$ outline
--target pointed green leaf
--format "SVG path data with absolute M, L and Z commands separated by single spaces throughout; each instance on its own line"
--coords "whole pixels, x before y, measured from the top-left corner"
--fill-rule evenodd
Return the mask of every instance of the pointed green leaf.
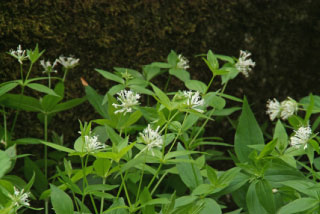
M 63 191 L 57 187 L 52 184 L 50 184 L 51 194 L 51 202 L 54 210 L 56 214 L 74 214 L 74 210 L 73 203 L 70 197 Z
M 34 90 L 44 93 L 54 96 L 56 96 L 60 97 L 55 91 L 49 88 L 48 87 L 41 84 L 35 83 L 29 83 L 31 84 L 27 84 L 26 86 Z
M 95 69 L 95 70 L 107 79 L 123 84 L 125 83 L 123 79 L 120 77 L 107 71 L 106 71 L 99 69 Z

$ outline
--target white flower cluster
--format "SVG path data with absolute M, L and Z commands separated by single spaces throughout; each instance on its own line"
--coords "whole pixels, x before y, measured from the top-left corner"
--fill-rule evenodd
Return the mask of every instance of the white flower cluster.
M 52 65 L 51 63 L 48 59 L 48 61 L 41 60 L 40 63 L 44 69 L 43 73 L 50 73 L 52 72 L 57 73 L 57 70 L 54 70 L 54 68 L 57 64 L 57 60 L 56 59 Z
M 177 68 L 183 69 L 185 70 L 189 68 L 189 63 L 188 59 L 183 56 L 180 54 L 178 56 L 178 60 L 179 60 L 177 64 Z
M 17 207 L 24 206 L 30 206 L 28 198 L 30 194 L 31 193 L 25 193 L 23 188 L 20 192 L 15 186 L 14 189 L 14 193 L 13 195 L 9 195 L 10 199 L 11 197 L 12 203 L 15 204 L 13 205 Z
M 251 55 L 251 53 L 247 51 L 244 51 L 240 50 L 240 55 L 238 60 L 235 66 L 238 70 L 240 72 L 246 77 L 249 77 L 249 74 L 254 66 L 255 66 L 255 62 L 251 61 L 253 60 L 249 58 Z
M 98 141 L 98 137 L 96 136 L 89 136 L 88 135 L 84 136 L 85 139 L 84 148 L 86 152 L 91 153 L 96 152 L 98 150 L 105 148 L 105 145 Z
M 149 152 L 150 150 L 152 151 L 152 155 L 154 155 L 152 148 L 156 147 L 161 148 L 162 148 L 163 142 L 162 136 L 158 133 L 160 127 L 158 126 L 156 130 L 153 130 L 150 125 L 149 123 L 148 126 L 148 127 L 144 129 L 142 133 L 140 133 L 140 136 L 142 140 L 146 145 L 145 150 L 146 148 Z
M 29 57 L 27 56 L 26 55 L 26 51 L 24 50 L 22 50 L 21 45 L 18 45 L 17 49 L 16 51 L 12 49 L 9 52 L 9 54 L 18 60 L 20 64 L 23 64 L 23 61 L 27 59 Z
M 295 130 L 295 135 L 290 138 L 290 145 L 295 148 L 300 148 L 302 145 L 304 150 L 305 149 L 306 149 L 308 145 L 307 144 L 308 140 L 309 140 L 312 133 L 310 126 L 305 126 L 307 127 L 301 126 L 296 132 Z
M 57 58 L 57 62 L 61 64 L 65 69 L 71 69 L 73 68 L 79 64 L 79 59 L 74 58 L 70 56 L 71 57 L 68 57 L 60 56 L 58 60 Z
M 118 104 L 114 103 L 112 105 L 116 108 L 120 108 L 119 110 L 115 111 L 115 114 L 119 113 L 123 113 L 125 114 L 131 112 L 132 112 L 132 107 L 138 105 L 139 105 L 138 99 L 140 98 L 140 95 L 130 90 L 122 90 L 116 94 L 118 95 L 117 100 L 122 104 Z
M 281 117 L 281 119 L 285 120 L 287 119 L 298 111 L 298 105 L 296 101 L 289 97 L 288 98 L 280 103 L 277 99 L 268 100 L 267 105 L 267 110 L 266 112 L 269 116 L 271 121 L 272 121 L 276 118 Z
M 186 105 L 190 108 L 195 110 L 201 113 L 204 111 L 202 110 L 197 108 L 204 105 L 204 101 L 201 97 L 199 92 L 198 91 L 192 92 L 194 91 L 183 91 L 183 96 L 187 99 L 186 101 Z

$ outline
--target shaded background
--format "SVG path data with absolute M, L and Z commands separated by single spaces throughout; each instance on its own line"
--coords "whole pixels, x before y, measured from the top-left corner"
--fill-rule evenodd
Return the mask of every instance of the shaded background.
M 77 0 L 73 1 L 59 0 L 54 1 L 50 0 L 13 0 L 0 2 L 0 82 L 20 78 L 18 62 L 6 53 L 11 48 L 15 49 L 19 43 L 25 49 L 33 48 L 38 42 L 40 49 L 47 49 L 43 57 L 52 61 L 61 55 L 69 56 L 71 54 L 80 59 L 80 65 L 69 72 L 66 87 L 66 99 L 85 96 L 79 78 L 84 77 L 91 86 L 103 94 L 108 90 L 111 84 L 95 72 L 94 67 L 112 71 L 113 66 L 130 68 L 141 70 L 142 66 L 155 61 L 164 61 L 171 49 L 189 58 L 191 76 L 207 83 L 211 74 L 200 58 L 194 58 L 194 54 L 205 53 L 210 49 L 215 53 L 239 57 L 239 50 L 250 50 L 257 65 L 248 80 L 242 76 L 231 81 L 226 92 L 237 97 L 247 96 L 259 121 L 266 121 L 265 106 L 267 99 L 275 97 L 281 100 L 289 96 L 297 100 L 311 93 L 320 94 L 319 74 L 320 20 L 320 0 L 314 0 L 195 0 L 183 1 L 161 0 L 142 0 L 138 1 L 128 0 Z M 49 128 L 56 130 L 60 134 L 64 134 L 66 141 L 73 142 L 79 128 L 77 119 L 86 120 L 96 119 L 98 116 L 87 102 L 71 111 L 64 112 L 56 116 Z M 42 129 L 33 113 L 21 115 L 15 136 L 43 137 Z M 42 70 L 39 65 L 33 74 L 38 76 Z M 173 86 L 182 84 L 175 80 Z M 167 77 L 162 76 L 165 83 Z

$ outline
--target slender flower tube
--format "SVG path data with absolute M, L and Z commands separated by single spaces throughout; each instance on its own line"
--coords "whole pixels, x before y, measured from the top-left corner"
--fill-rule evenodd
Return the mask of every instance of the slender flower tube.
M 23 188 L 20 192 L 15 186 L 14 189 L 14 193 L 13 195 L 9 195 L 10 199 L 11 197 L 12 202 L 16 208 L 17 206 L 18 210 L 21 206 L 30 206 L 28 198 L 30 194 L 29 192 L 27 193 L 24 192 L 24 190 Z
M 189 60 L 180 54 L 178 56 L 178 60 L 179 60 L 177 64 L 177 68 L 183 69 L 186 70 L 189 68 Z
M 305 127 L 305 126 L 300 127 L 296 132 L 295 130 L 295 135 L 290 138 L 290 145 L 295 148 L 299 148 L 303 146 L 303 149 L 306 149 L 308 145 L 307 143 L 309 140 L 312 133 L 312 131 L 309 125 Z
M 98 150 L 105 148 L 105 145 L 98 141 L 98 137 L 96 136 L 90 136 L 86 135 L 87 136 L 84 136 L 85 140 L 85 144 L 84 147 L 85 151 L 89 153 L 93 153 L 97 151 Z
M 54 70 L 54 68 L 57 64 L 57 60 L 56 59 L 52 65 L 51 63 L 48 59 L 48 61 L 41 60 L 40 63 L 44 69 L 43 73 L 50 73 L 52 72 L 57 73 L 57 70 Z
M 198 91 L 192 92 L 194 91 L 183 91 L 183 95 L 186 99 L 186 104 L 188 107 L 201 113 L 204 111 L 198 108 L 204 105 L 204 101 L 201 97 L 199 92 Z
M 298 111 L 298 105 L 296 101 L 289 97 L 286 100 L 281 102 L 281 110 L 280 117 L 284 120 L 286 120 L 287 119 Z
M 138 99 L 140 98 L 140 95 L 130 90 L 122 90 L 116 94 L 118 95 L 117 100 L 122 104 L 118 104 L 114 103 L 112 105 L 116 108 L 120 108 L 119 110 L 115 111 L 115 114 L 121 113 L 125 113 L 124 114 L 132 112 L 132 107 L 139 105 Z
M 275 118 L 279 117 L 281 109 L 281 106 L 278 100 L 274 98 L 275 99 L 271 100 L 269 99 L 267 103 L 267 110 L 266 112 L 269 116 L 271 121 L 273 121 Z
M 145 142 L 146 146 L 144 150 L 146 149 L 149 151 L 151 150 L 153 156 L 154 154 L 152 148 L 156 147 L 161 148 L 162 148 L 163 142 L 162 136 L 159 133 L 159 125 L 154 131 L 151 127 L 149 123 L 148 126 L 148 127 L 144 129 L 142 133 L 140 133 L 140 136 L 144 144 Z
M 57 62 L 61 64 L 65 69 L 71 69 L 73 68 L 79 64 L 79 59 L 74 58 L 70 56 L 71 57 L 68 57 L 60 56 L 58 60 L 57 58 Z
M 9 52 L 9 54 L 18 60 L 20 64 L 23 64 L 23 61 L 29 58 L 28 57 L 27 55 L 26 57 L 26 51 L 24 50 L 22 50 L 21 45 L 18 45 L 17 49 L 16 51 L 12 49 Z
M 249 73 L 251 72 L 253 67 L 255 66 L 255 62 L 251 61 L 253 60 L 249 58 L 251 55 L 251 53 L 247 51 L 244 51 L 240 50 L 240 55 L 238 61 L 235 65 L 235 66 L 238 70 L 240 72 L 246 77 L 249 77 Z

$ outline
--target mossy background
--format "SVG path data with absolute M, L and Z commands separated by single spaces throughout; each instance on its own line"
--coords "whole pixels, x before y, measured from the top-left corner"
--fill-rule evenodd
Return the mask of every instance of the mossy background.
M 13 0 L 0 2 L 0 82 L 19 78 L 19 64 L 6 53 L 10 49 L 15 49 L 19 43 L 24 48 L 33 48 L 38 42 L 40 49 L 46 49 L 44 58 L 52 61 L 60 55 L 68 56 L 73 55 L 80 59 L 80 65 L 69 73 L 66 85 L 66 99 L 85 96 L 79 78 L 84 77 L 90 85 L 103 94 L 108 90 L 111 84 L 95 72 L 94 67 L 111 71 L 114 66 L 131 68 L 140 70 L 143 65 L 156 61 L 164 61 L 171 49 L 181 53 L 190 60 L 192 78 L 207 82 L 210 77 L 210 72 L 200 58 L 194 58 L 195 54 L 206 53 L 210 48 L 215 53 L 238 57 L 240 50 L 250 50 L 257 65 L 248 80 L 241 76 L 229 83 L 227 93 L 240 97 L 247 96 L 259 121 L 266 121 L 265 106 L 267 99 L 275 97 L 281 100 L 289 96 L 297 100 L 311 93 L 320 94 L 319 73 L 320 21 L 319 17 L 320 5 L 319 0 L 191 0 L 178 1 L 166 0 L 112 0 L 76 0 L 72 1 L 60 0 Z M 65 136 L 66 141 L 71 143 L 77 134 L 79 119 L 87 121 L 98 117 L 87 102 L 73 110 L 58 114 L 49 128 Z M 16 136 L 42 137 L 42 127 L 36 123 L 36 114 L 21 114 L 17 129 Z M 33 75 L 40 75 L 42 70 L 39 65 L 34 71 Z M 181 85 L 177 80 L 173 80 L 172 85 Z M 163 75 L 163 83 L 167 80 Z

